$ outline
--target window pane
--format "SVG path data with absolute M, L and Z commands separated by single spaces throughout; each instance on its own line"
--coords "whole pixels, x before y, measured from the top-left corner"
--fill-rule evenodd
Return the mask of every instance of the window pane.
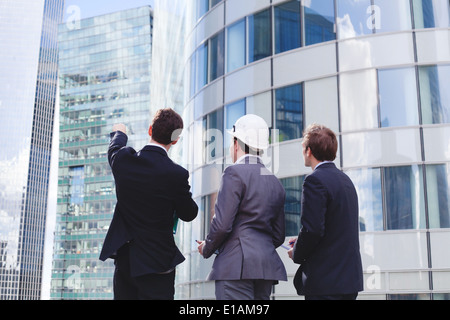
M 303 129 L 303 101 L 302 84 L 297 84 L 292 86 L 282 88 L 275 91 L 276 121 L 275 128 L 279 130 L 279 142 L 301 138 Z
M 226 120 L 225 118 L 224 143 L 224 151 L 227 156 L 229 154 L 228 150 L 230 146 L 231 140 L 231 136 L 227 132 L 227 130 L 232 130 L 233 126 L 238 119 L 246 114 L 245 100 L 241 100 L 231 104 L 225 106 L 225 114 Z
M 319 1 L 315 1 L 303 2 L 305 18 L 304 16 L 305 26 L 305 41 L 306 45 L 310 45 L 337 39 L 336 38 L 335 27 L 335 21 L 334 0 L 323 0 Z
M 448 89 L 448 85 L 450 82 L 450 66 L 427 66 L 423 67 L 419 67 L 419 76 L 420 86 L 421 104 L 423 119 L 423 124 L 427 124 L 450 123 L 450 93 Z
M 278 53 L 290 50 L 301 46 L 300 25 L 300 5 L 298 1 L 291 1 L 275 7 L 275 53 Z
M 196 0 L 197 4 L 197 20 L 201 18 L 208 10 L 209 0 Z
M 430 228 L 450 228 L 450 190 L 449 186 L 450 178 L 450 164 L 443 164 L 441 165 L 428 165 L 426 168 L 427 194 L 428 199 L 429 225 Z
M 222 157 L 223 155 L 223 136 L 222 132 L 223 122 L 223 109 L 220 109 L 207 115 L 206 150 L 206 160 L 208 164 Z
M 220 2 L 223 0 L 211 0 L 210 8 L 212 8 Z
M 285 207 L 285 228 L 286 236 L 294 236 L 298 235 L 301 227 L 300 219 L 301 213 L 301 207 L 302 187 L 304 180 L 304 176 L 299 176 L 281 179 L 279 179 L 285 189 L 286 193 Z
M 360 231 L 383 231 L 383 214 L 382 203 L 381 180 L 380 168 L 369 168 L 367 169 L 348 170 L 346 173 L 354 183 L 358 195 L 359 207 Z
M 378 127 L 378 101 L 376 89 L 377 87 L 377 77 L 376 72 L 374 69 L 353 73 L 345 73 L 340 76 L 340 98 L 342 131 L 346 131 L 375 128 Z M 358 91 L 354 89 L 358 87 Z
M 361 0 L 357 1 L 353 0 L 339 0 L 337 2 L 338 16 L 337 21 L 338 29 L 338 33 L 339 39 L 351 38 L 354 37 L 367 34 L 372 34 L 373 32 L 372 20 L 370 16 L 371 12 L 371 0 Z M 369 13 L 366 12 L 370 9 Z
M 210 82 L 217 78 L 224 74 L 224 34 L 222 31 L 210 40 Z
M 196 92 L 198 92 L 207 82 L 207 45 L 204 45 L 197 49 L 196 56 Z
M 396 31 L 407 30 L 411 29 L 411 19 L 410 0 L 375 0 L 374 3 L 373 15 L 375 31 L 376 33 Z M 370 20 L 373 18 L 369 18 Z
M 415 28 L 431 28 L 450 27 L 450 7 L 449 1 L 445 0 L 413 0 L 414 14 Z
M 425 228 L 424 207 L 424 198 L 422 170 L 421 166 L 414 165 L 412 166 L 389 167 L 384 169 L 385 195 L 387 230 L 407 229 L 412 229 Z
M 227 29 L 227 72 L 230 72 L 240 67 L 245 65 L 245 39 L 246 41 L 245 32 L 245 20 L 241 20 Z
M 272 43 L 271 38 L 271 23 L 270 10 L 266 10 L 261 12 L 254 15 L 249 16 L 249 62 L 253 62 L 271 55 L 271 49 Z
M 418 117 L 418 109 L 416 83 L 415 68 L 404 68 L 402 69 L 379 70 L 379 84 L 380 106 L 381 127 L 405 126 L 410 125 L 415 125 L 419 124 Z

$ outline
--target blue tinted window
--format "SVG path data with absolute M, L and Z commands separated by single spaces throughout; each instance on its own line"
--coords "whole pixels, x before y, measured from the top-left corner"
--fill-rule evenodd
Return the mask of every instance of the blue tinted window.
M 413 0 L 415 28 L 429 28 L 450 27 L 450 5 L 449 1 L 445 0 Z
M 423 124 L 429 124 L 450 123 L 450 93 L 448 89 L 448 85 L 450 82 L 450 66 L 425 66 L 423 67 L 419 67 L 419 73 L 420 91 L 422 114 Z
M 229 105 L 225 106 L 225 120 L 224 125 L 225 123 L 224 138 L 224 146 L 225 152 L 228 152 L 228 148 L 230 147 L 231 140 L 231 136 L 225 131 L 230 130 L 234 127 L 233 126 L 238 119 L 246 114 L 246 108 L 245 99 L 243 99 Z
M 270 10 L 266 10 L 261 12 L 254 15 L 249 16 L 248 23 L 249 21 L 249 62 L 256 61 L 271 55 L 272 51 L 271 23 Z
M 208 46 L 206 45 L 202 45 L 196 52 L 196 85 L 195 90 L 196 92 L 200 90 L 207 82 L 207 50 Z
M 301 211 L 302 189 L 303 184 L 304 180 L 304 176 L 296 176 L 298 177 L 293 177 L 281 179 L 280 180 L 286 192 L 285 207 L 284 205 L 285 213 L 285 230 L 286 236 L 293 236 L 298 235 L 301 228 Z
M 412 166 L 389 167 L 384 169 L 385 198 L 386 208 L 386 226 L 388 230 L 425 228 L 424 199 L 423 179 L 421 166 L 414 165 Z
M 414 125 L 419 124 L 418 116 L 419 114 L 418 109 L 415 68 L 404 68 L 400 69 L 380 70 L 378 75 L 379 77 L 379 92 L 380 108 L 381 126 L 386 127 Z
M 278 53 L 286 51 L 297 48 L 301 46 L 300 23 L 300 3 L 297 1 L 291 1 L 275 7 L 275 53 Z
M 220 32 L 220 33 L 213 37 L 210 41 L 210 81 L 211 81 L 223 75 L 224 73 L 224 32 Z
M 303 129 L 303 99 L 302 84 L 297 84 L 291 86 L 278 89 L 275 92 L 276 120 L 275 128 L 279 131 L 279 142 L 283 141 L 301 138 Z
M 245 20 L 241 20 L 228 28 L 227 33 L 227 72 L 230 72 L 236 69 L 245 65 L 245 56 L 246 52 L 245 45 L 246 47 L 245 24 Z
M 320 1 L 311 1 L 308 3 L 304 3 L 305 38 L 305 44 L 310 45 L 336 39 L 335 27 L 335 23 L 334 0 L 322 0 Z
M 351 38 L 357 36 L 373 33 L 374 23 L 371 18 L 373 13 L 371 0 L 361 0 L 357 1 L 353 0 L 337 0 L 338 18 L 337 17 L 338 32 L 339 39 Z
M 370 168 L 366 169 L 362 169 L 350 170 L 346 172 L 354 184 L 358 195 L 359 211 L 360 231 L 383 231 L 383 225 L 382 193 L 381 184 L 381 174 L 379 168 Z
M 442 164 L 440 165 L 428 165 L 426 168 L 427 194 L 429 218 L 429 224 L 430 228 L 450 228 L 450 189 L 449 185 L 450 181 L 450 164 Z

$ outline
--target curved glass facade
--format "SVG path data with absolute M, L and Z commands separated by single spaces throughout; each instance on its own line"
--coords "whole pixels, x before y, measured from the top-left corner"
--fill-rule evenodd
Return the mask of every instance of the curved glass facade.
M 229 141 L 224 133 L 241 114 L 252 113 L 261 115 L 271 127 L 271 147 L 265 156 L 265 163 L 281 181 L 287 192 L 286 207 L 286 237 L 298 235 L 300 225 L 300 203 L 302 180 L 311 170 L 303 165 L 301 142 L 303 128 L 314 122 L 322 123 L 336 132 L 339 138 L 339 153 L 335 163 L 352 178 L 358 191 L 360 210 L 360 240 L 366 286 L 359 299 L 450 299 L 450 265 L 446 245 L 450 240 L 449 175 L 450 151 L 450 96 L 445 89 L 450 79 L 450 0 L 366 0 L 362 1 L 342 0 L 285 1 L 281 0 L 245 0 L 203 1 L 191 0 L 188 6 L 185 107 L 185 131 L 183 135 L 183 161 L 191 173 L 193 193 L 201 212 L 193 224 L 180 224 L 178 240 L 188 260 L 178 268 L 177 293 L 178 298 L 214 298 L 214 283 L 205 281 L 214 259 L 205 260 L 198 255 L 195 239 L 203 239 L 207 232 L 222 171 L 231 163 L 228 154 Z M 274 287 L 273 299 L 297 298 L 292 282 L 297 266 L 288 257 L 283 248 L 280 252 L 290 279 Z

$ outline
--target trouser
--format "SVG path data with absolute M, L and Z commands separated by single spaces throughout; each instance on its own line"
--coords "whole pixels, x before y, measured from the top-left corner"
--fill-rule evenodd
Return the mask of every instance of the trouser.
M 174 300 L 174 294 L 175 270 L 164 274 L 149 274 L 137 277 L 131 277 L 128 245 L 127 245 L 119 250 L 115 263 L 114 284 L 114 300 Z
M 269 300 L 272 290 L 272 288 L 276 281 L 270 280 L 263 280 L 244 279 L 240 280 L 215 280 L 215 292 L 217 300 Z
M 356 294 L 350 294 L 330 295 L 305 295 L 305 300 L 356 300 L 358 293 L 354 293 Z

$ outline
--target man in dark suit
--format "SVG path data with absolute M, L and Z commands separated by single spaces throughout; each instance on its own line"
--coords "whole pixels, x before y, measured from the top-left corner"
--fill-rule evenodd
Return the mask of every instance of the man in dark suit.
M 295 263 L 301 264 L 294 278 L 294 284 L 299 295 L 304 295 L 306 300 L 330 300 L 356 299 L 358 292 L 363 290 L 363 277 L 359 243 L 358 202 L 356 191 L 352 182 L 342 171 L 338 170 L 334 163 L 338 146 L 335 134 L 329 129 L 320 125 L 312 125 L 305 130 L 303 142 L 303 155 L 306 166 L 311 166 L 314 172 L 306 177 L 303 185 L 302 204 L 301 230 L 297 239 L 290 239 L 294 246 L 288 253 Z
M 102 261 L 111 258 L 115 259 L 114 290 L 114 298 L 118 300 L 127 299 L 157 299 L 172 300 L 174 296 L 175 267 L 185 260 L 174 241 L 174 221 L 178 218 L 185 221 L 192 221 L 197 215 L 198 207 L 192 199 L 188 182 L 188 171 L 173 162 L 168 156 L 168 149 L 178 141 L 183 125 L 181 117 L 170 108 L 157 111 L 149 130 L 151 138 L 150 144 L 137 153 L 132 147 L 126 147 L 127 141 L 126 128 L 123 124 L 114 125 L 108 152 L 108 159 L 115 179 L 117 202 L 111 224 L 105 239 L 100 257 Z
M 287 277 L 285 267 L 276 250 L 285 240 L 285 217 L 284 213 L 285 191 L 278 179 L 265 167 L 259 155 L 268 147 L 269 133 L 267 125 L 263 119 L 255 115 L 250 114 L 240 118 L 235 125 L 233 131 L 229 132 L 234 138 L 230 150 L 232 159 L 235 164 L 227 167 L 223 174 L 215 208 L 215 214 L 211 224 L 210 231 L 205 241 L 199 243 L 199 252 L 207 259 L 217 252 L 208 280 L 215 280 L 216 300 L 269 300 L 272 288 L 279 280 L 286 281 Z

